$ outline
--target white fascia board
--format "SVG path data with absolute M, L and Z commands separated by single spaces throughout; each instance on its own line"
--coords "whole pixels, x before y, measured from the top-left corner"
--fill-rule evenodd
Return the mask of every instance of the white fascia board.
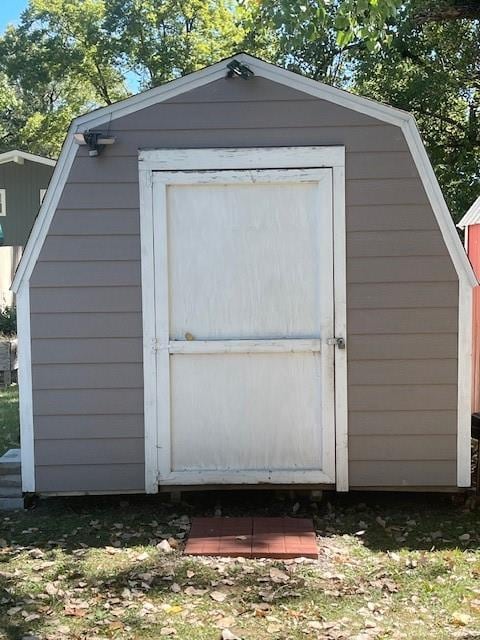
M 56 161 L 52 159 L 25 152 L 18 150 L 13 150 L 0 154 L 0 164 L 11 162 L 16 162 L 22 164 L 19 160 L 27 160 L 33 162 L 50 166 L 56 166 Z
M 17 290 L 22 279 L 29 278 L 44 241 L 52 218 L 77 150 L 73 145 L 73 133 L 100 126 L 112 120 L 135 112 L 222 78 L 226 76 L 226 65 L 230 60 L 237 59 L 250 66 L 256 75 L 284 85 L 401 128 L 414 159 L 444 239 L 460 280 L 472 287 L 478 282 L 461 243 L 427 155 L 413 117 L 407 112 L 367 99 L 293 73 L 243 53 L 239 53 L 204 69 L 114 104 L 76 118 L 71 126 L 44 202 L 40 210 L 12 285 L 13 292 Z
M 470 225 L 476 224 L 480 224 L 480 195 L 472 205 L 457 225 L 457 227 L 462 229 Z
M 83 131 L 85 127 L 94 128 L 109 122 L 113 119 L 122 117 L 182 94 L 226 76 L 226 65 L 232 60 L 239 57 L 233 56 L 215 64 L 159 86 L 125 99 L 112 105 L 107 106 L 86 114 L 75 119 L 76 131 Z
M 59 159 L 56 165 L 46 194 L 36 218 L 19 264 L 10 288 L 13 292 L 17 293 L 23 281 L 28 281 L 30 277 L 48 232 L 52 219 L 65 185 L 78 147 L 74 144 L 73 133 L 75 129 L 73 122 L 67 134 Z
M 441 232 L 460 281 L 471 287 L 479 285 L 477 279 L 455 227 L 454 223 L 429 159 L 414 118 L 411 114 L 408 119 L 402 127 L 405 138 L 415 163 Z

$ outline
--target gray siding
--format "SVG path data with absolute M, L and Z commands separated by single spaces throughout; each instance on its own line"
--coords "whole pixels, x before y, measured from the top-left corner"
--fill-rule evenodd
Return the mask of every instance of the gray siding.
M 264 146 L 345 144 L 346 148 L 347 254 L 350 464 L 351 487 L 454 486 L 456 474 L 457 277 L 400 129 L 257 77 L 249 82 L 221 80 L 112 122 L 111 131 L 118 141 L 98 159 L 92 159 L 80 148 L 31 282 L 32 342 L 37 490 L 42 491 L 143 490 L 143 463 L 141 298 L 137 160 L 139 148 Z
M 0 164 L 0 189 L 6 188 L 7 213 L 6 217 L 0 217 L 0 222 L 4 232 L 4 246 L 25 246 L 27 240 L 40 206 L 40 189 L 47 189 L 54 167 L 26 160 L 23 165 L 13 162 Z

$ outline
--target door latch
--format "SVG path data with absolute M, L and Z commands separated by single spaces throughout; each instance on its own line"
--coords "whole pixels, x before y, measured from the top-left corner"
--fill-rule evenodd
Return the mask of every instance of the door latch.
M 345 339 L 341 337 L 335 337 L 327 339 L 327 344 L 329 345 L 336 346 L 340 349 L 345 349 L 346 346 Z

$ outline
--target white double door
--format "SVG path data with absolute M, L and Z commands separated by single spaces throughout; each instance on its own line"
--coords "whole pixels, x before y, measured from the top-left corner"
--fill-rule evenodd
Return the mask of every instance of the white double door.
M 333 335 L 332 170 L 328 169 L 258 170 L 153 172 L 152 197 L 155 267 L 156 399 L 159 482 L 167 484 L 238 483 L 335 483 L 334 348 L 328 341 Z

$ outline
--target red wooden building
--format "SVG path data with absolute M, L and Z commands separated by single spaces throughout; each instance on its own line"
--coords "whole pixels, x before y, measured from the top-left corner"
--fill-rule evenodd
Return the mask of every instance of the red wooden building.
M 480 195 L 467 212 L 458 225 L 459 228 L 464 229 L 465 233 L 465 247 L 470 261 L 477 277 L 480 281 Z M 480 412 L 480 286 L 473 289 L 473 322 L 472 347 L 473 365 L 472 370 L 473 374 L 472 397 L 472 412 Z

